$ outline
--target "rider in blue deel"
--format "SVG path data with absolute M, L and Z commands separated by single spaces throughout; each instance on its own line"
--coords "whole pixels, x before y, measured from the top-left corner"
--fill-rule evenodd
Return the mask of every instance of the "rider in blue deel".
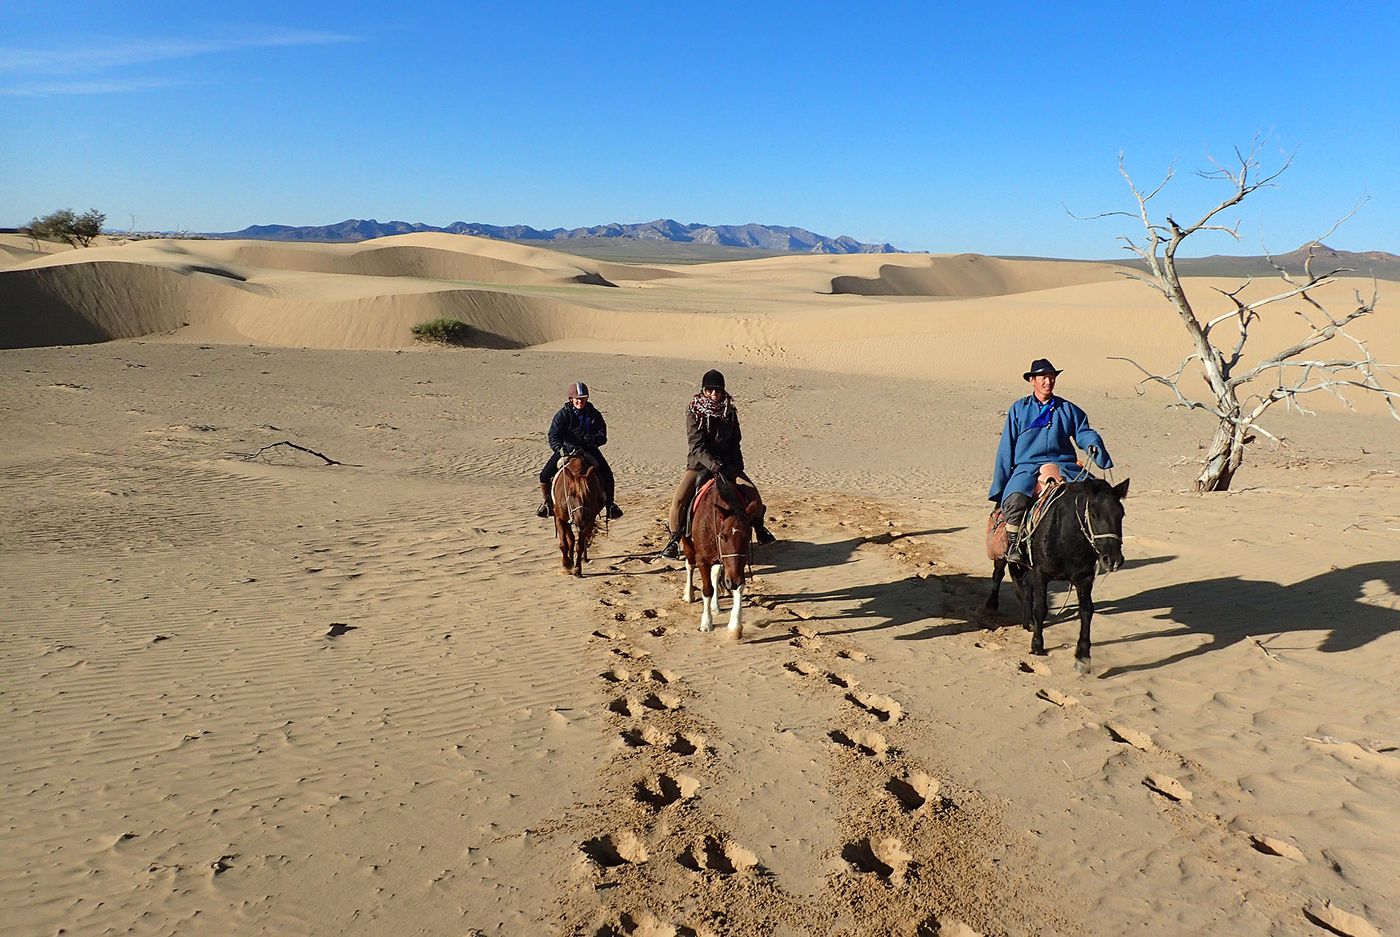
M 1085 412 L 1078 406 L 1054 394 L 1056 379 L 1060 373 L 1047 358 L 1036 359 L 1022 377 L 1031 385 L 1031 393 L 1011 404 L 995 459 L 993 477 L 988 497 L 991 502 L 999 502 L 1005 515 L 1008 544 L 1006 557 L 1010 562 L 1025 563 L 1024 547 L 1020 540 L 1022 523 L 1030 506 L 1040 467 L 1052 463 L 1059 467 L 1065 481 L 1076 481 L 1084 474 L 1077 462 L 1073 442 L 1088 453 L 1100 469 L 1110 469 L 1113 464 L 1102 438 L 1090 425 Z
M 552 451 L 539 475 L 543 500 L 536 513 L 541 518 L 549 517 L 552 512 L 551 486 L 561 458 L 579 455 L 591 460 L 597 467 L 604 487 L 607 516 L 612 519 L 622 518 L 622 511 L 614 503 L 614 479 L 612 471 L 601 451 L 601 447 L 607 443 L 607 427 L 601 412 L 588 401 L 589 391 L 585 382 L 577 381 L 568 384 L 567 401 L 555 414 L 548 431 L 548 442 Z

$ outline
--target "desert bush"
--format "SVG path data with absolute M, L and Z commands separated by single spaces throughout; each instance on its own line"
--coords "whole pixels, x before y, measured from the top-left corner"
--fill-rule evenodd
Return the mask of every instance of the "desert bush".
M 414 325 L 411 330 L 416 339 L 420 341 L 459 345 L 467 344 L 471 329 L 465 322 L 454 318 L 445 317 Z
M 35 218 L 22 229 L 26 235 L 36 239 L 62 241 L 74 246 L 87 247 L 100 233 L 106 218 L 105 214 L 93 208 L 79 216 L 71 209 L 61 209 L 44 216 Z

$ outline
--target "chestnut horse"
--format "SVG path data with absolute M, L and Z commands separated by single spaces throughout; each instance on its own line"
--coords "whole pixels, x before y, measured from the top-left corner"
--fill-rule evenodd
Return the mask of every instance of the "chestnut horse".
M 714 476 L 713 483 L 704 485 L 695 499 L 690 527 L 680 541 L 686 560 L 686 574 L 683 598 L 687 603 L 694 602 L 694 570 L 701 572 L 702 612 L 699 629 L 702 633 L 712 631 L 714 619 L 719 616 L 719 589 L 722 579 L 732 594 L 732 604 L 728 627 L 731 638 L 742 638 L 741 606 L 746 567 L 749 562 L 753 518 L 763 515 L 764 506 L 755 493 L 746 497 L 742 488 L 721 472 Z
M 596 531 L 597 516 L 604 506 L 605 498 L 602 481 L 595 466 L 579 456 L 571 456 L 564 459 L 552 482 L 552 496 L 556 535 L 562 558 L 562 572 L 582 577 L 582 564 L 587 558 L 587 551 Z

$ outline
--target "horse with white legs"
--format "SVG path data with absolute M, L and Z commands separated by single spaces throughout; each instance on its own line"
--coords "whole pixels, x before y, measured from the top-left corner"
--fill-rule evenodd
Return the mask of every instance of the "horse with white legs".
M 686 575 L 683 597 L 688 604 L 694 601 L 694 572 L 698 569 L 701 575 L 702 610 L 699 631 L 711 632 L 719 615 L 719 591 L 722 584 L 732 593 L 732 605 L 728 625 L 729 634 L 737 639 L 742 637 L 741 611 L 746 568 L 750 560 L 753 514 L 764 510 L 757 498 L 747 502 L 739 486 L 720 472 L 710 484 L 705 485 L 696 497 L 689 532 L 680 540 L 686 561 Z
M 588 550 L 597 529 L 596 520 L 606 501 L 602 481 L 595 466 L 578 456 L 571 456 L 564 459 L 552 483 L 553 512 L 556 536 L 562 559 L 562 572 L 578 577 L 582 577 L 582 563 L 588 559 Z

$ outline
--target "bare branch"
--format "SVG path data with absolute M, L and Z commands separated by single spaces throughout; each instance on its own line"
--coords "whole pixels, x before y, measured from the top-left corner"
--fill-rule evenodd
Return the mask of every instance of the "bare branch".
M 322 453 L 285 440 L 261 448 L 244 458 L 250 461 L 256 459 L 268 450 L 283 446 L 319 457 L 328 465 L 342 465 L 343 463 L 330 458 Z

